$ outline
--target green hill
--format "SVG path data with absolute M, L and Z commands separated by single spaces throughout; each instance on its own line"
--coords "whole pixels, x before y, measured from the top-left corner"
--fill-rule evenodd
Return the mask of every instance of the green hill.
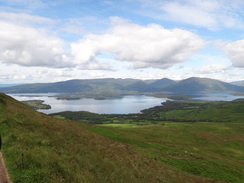
M 180 171 L 225 182 L 238 183 L 242 183 L 244 179 L 244 164 L 243 159 L 244 145 L 243 141 L 244 137 L 244 99 L 239 99 L 232 101 L 168 101 L 159 106 L 144 110 L 139 114 L 112 114 L 108 115 L 90 113 L 82 111 L 78 112 L 64 112 L 52 114 L 59 118 L 85 121 L 88 123 L 96 123 L 99 125 L 92 125 L 87 128 L 91 131 L 117 142 L 129 145 L 138 153 L 159 163 L 170 166 Z M 190 182 L 182 180 L 178 182 Z
M 172 165 L 166 165 L 136 151 L 131 143 L 117 142 L 116 138 L 112 139 L 96 131 L 96 127 L 79 122 L 58 119 L 39 113 L 23 104 L 4 94 L 0 94 L 0 132 L 2 139 L 2 152 L 12 181 L 16 183 L 60 183 L 64 182 L 81 183 L 104 183 L 131 182 L 135 183 L 162 182 L 218 182 L 213 180 L 189 174 L 170 167 Z M 110 130 L 108 134 L 116 136 L 116 132 Z

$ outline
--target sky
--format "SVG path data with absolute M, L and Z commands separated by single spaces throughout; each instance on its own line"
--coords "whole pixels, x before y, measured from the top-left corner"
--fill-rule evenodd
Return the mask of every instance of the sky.
M 41 83 L 54 82 L 75 79 L 113 78 L 158 79 L 167 78 L 178 80 L 194 77 L 210 78 L 230 82 L 244 80 L 244 0 L 238 0 L 51 0 L 0 0 L 0 84 L 27 83 Z

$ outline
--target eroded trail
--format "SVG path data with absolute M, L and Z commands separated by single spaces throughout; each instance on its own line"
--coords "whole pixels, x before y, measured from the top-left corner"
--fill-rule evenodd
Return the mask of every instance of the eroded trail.
M 2 155 L 1 151 L 0 153 L 0 183 L 11 183 L 11 181 L 9 179 L 5 166 Z

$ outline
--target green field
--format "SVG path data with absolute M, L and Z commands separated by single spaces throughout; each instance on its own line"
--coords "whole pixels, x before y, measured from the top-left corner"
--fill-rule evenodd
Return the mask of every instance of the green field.
M 64 182 L 81 183 L 127 183 L 131 182 L 140 183 L 157 183 L 161 182 L 170 183 L 222 182 L 229 183 L 241 183 L 244 178 L 244 120 L 243 115 L 244 103 L 242 99 L 231 102 L 196 102 L 188 101 L 170 102 L 166 105 L 146 110 L 141 114 L 105 116 L 86 112 L 72 113 L 78 121 L 67 120 L 67 116 L 60 114 L 55 114 L 56 118 L 40 113 L 13 99 L 0 93 L 0 134 L 2 138 L 2 151 L 12 182 L 17 183 L 60 183 Z M 94 118 L 97 124 L 89 124 Z M 86 123 L 81 123 L 83 117 Z
M 165 165 L 166 164 L 181 171 L 200 176 L 206 177 L 225 182 L 237 182 L 241 183 L 244 179 L 244 148 L 243 144 L 244 136 L 244 127 L 243 123 L 208 123 L 166 123 L 159 125 L 127 125 L 129 124 L 92 126 L 88 127 L 90 131 L 106 137 L 114 141 L 130 145 L 135 151 L 148 158 L 150 158 Z
M 244 100 L 239 99 L 231 102 L 220 101 L 218 102 L 196 101 L 166 101 L 163 106 L 158 106 L 145 110 L 141 114 L 115 115 L 104 115 L 82 112 L 68 112 L 58 113 L 64 118 L 83 121 L 82 119 L 89 123 L 97 122 L 97 126 L 90 126 L 86 129 L 115 141 L 132 146 L 134 150 L 147 158 L 150 158 L 165 165 L 166 164 L 178 170 L 192 174 L 227 182 L 240 182 L 244 179 L 243 175 L 244 161 Z

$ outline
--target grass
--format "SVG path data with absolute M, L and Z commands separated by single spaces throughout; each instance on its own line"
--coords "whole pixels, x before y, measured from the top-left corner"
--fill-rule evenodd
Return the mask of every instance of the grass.
M 159 161 L 152 158 L 153 153 L 157 156 L 159 151 L 166 150 L 173 148 L 170 144 L 163 144 L 159 140 L 152 142 L 144 139 L 147 137 L 142 135 L 147 132 L 138 130 L 139 129 L 147 129 L 143 127 L 138 128 L 104 127 L 89 125 L 79 122 L 57 119 L 35 111 L 7 96 L 0 93 L 0 131 L 2 138 L 2 151 L 12 182 L 17 183 L 60 183 L 64 182 L 81 183 L 114 183 L 133 182 L 137 183 L 160 182 L 207 182 L 217 182 L 212 179 L 205 178 L 185 173 Z M 152 134 L 148 133 L 149 139 L 161 134 Z M 233 144 L 227 147 L 232 149 Z M 149 153 L 148 149 L 154 150 Z
M 60 115 L 54 115 L 56 116 L 52 116 L 58 119 L 64 119 L 66 118 Z
M 137 126 L 133 125 L 132 128 L 127 125 L 103 125 L 103 127 L 94 127 L 94 126 L 87 128 L 91 131 L 106 137 L 117 142 L 131 145 L 135 151 L 147 158 L 152 159 L 165 165 L 166 164 L 180 171 L 225 182 L 230 182 L 241 183 L 244 179 L 243 172 L 244 164 L 244 148 L 243 144 L 244 134 L 243 136 L 244 127 L 244 123 L 166 123 L 162 125 L 153 125 Z
M 111 127 L 126 128 L 132 128 L 136 127 L 137 129 L 138 125 L 134 124 L 102 124 L 97 126 Z
M 244 100 L 236 100 L 231 102 L 182 101 L 175 102 L 171 101 L 166 102 L 163 106 L 159 106 L 146 110 L 141 114 L 101 116 L 100 123 L 107 122 L 111 119 L 112 124 L 100 124 L 95 126 L 91 125 L 85 128 L 92 132 L 103 136 L 117 142 L 133 147 L 133 150 L 146 158 L 149 158 L 157 162 L 171 167 L 179 171 L 203 177 L 207 177 L 218 181 L 240 183 L 244 180 L 244 141 L 243 143 L 244 135 Z M 73 112 L 73 116 L 77 116 Z M 99 119 L 99 116 L 95 117 Z

